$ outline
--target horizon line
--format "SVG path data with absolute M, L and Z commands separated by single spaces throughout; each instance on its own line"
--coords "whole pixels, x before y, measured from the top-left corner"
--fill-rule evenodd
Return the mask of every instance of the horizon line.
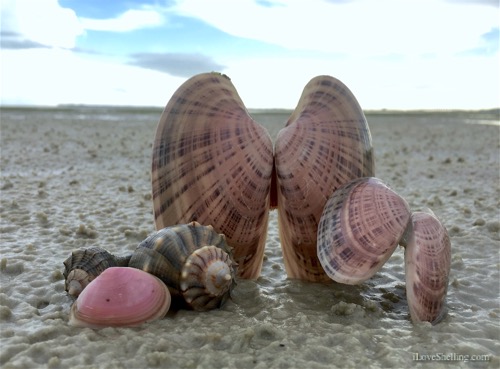
M 0 109 L 4 109 L 19 110 L 23 109 L 32 110 L 43 110 L 58 109 L 62 110 L 67 109 L 95 109 L 134 110 L 163 110 L 166 106 L 146 105 L 120 105 L 98 104 L 63 104 L 49 105 L 27 104 L 0 104 Z M 437 112 L 441 113 L 464 112 L 470 112 L 495 113 L 500 114 L 500 107 L 493 107 L 491 108 L 470 109 L 452 108 L 417 108 L 413 109 L 393 108 L 362 109 L 364 113 L 407 113 L 411 112 L 418 113 L 426 113 Z M 276 114 L 283 113 L 290 113 L 295 110 L 292 108 L 246 108 L 249 113 L 272 113 Z

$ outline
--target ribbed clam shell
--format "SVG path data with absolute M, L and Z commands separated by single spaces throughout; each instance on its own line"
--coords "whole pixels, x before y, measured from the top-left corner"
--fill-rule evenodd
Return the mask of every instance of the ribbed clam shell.
M 124 267 L 110 267 L 104 271 L 84 289 L 72 306 L 70 314 L 69 324 L 74 326 L 95 328 L 111 326 L 137 326 L 163 317 L 169 309 L 171 300 L 170 294 L 164 283 L 154 276 L 137 269 Z
M 275 158 L 278 188 L 278 213 L 280 236 L 286 270 L 289 277 L 317 281 L 328 280 L 319 262 L 316 251 L 318 224 L 326 202 L 333 192 L 342 185 L 356 178 L 374 175 L 374 160 L 370 132 L 363 111 L 351 91 L 341 81 L 329 76 L 319 76 L 314 78 L 306 85 L 295 110 L 288 120 L 286 127 L 279 132 L 275 146 Z
M 412 230 L 409 234 L 405 252 L 406 294 L 411 317 L 414 322 L 426 321 L 436 324 L 445 316 L 445 305 L 451 261 L 451 243 L 446 229 L 434 215 L 422 212 L 414 212 L 412 216 Z
M 268 132 L 251 118 L 229 78 L 219 73 L 205 73 L 193 77 L 180 86 L 168 103 L 160 119 L 153 146 L 152 175 L 152 187 L 156 228 L 161 229 L 168 226 L 195 221 L 205 225 L 212 225 L 216 231 L 225 234 L 228 242 L 234 249 L 234 257 L 239 266 L 239 275 L 244 278 L 256 278 L 260 272 L 266 235 L 273 159 L 273 147 Z
M 226 300 L 235 284 L 236 266 L 232 258 L 232 251 L 223 234 L 219 234 L 210 226 L 203 226 L 196 222 L 186 224 L 167 227 L 156 232 L 141 242 L 131 257 L 129 267 L 137 268 L 157 276 L 168 286 L 173 297 L 181 296 L 190 307 L 196 310 L 205 310 L 218 306 Z M 225 284 L 220 286 L 219 291 L 214 291 L 210 286 L 206 288 L 203 284 L 207 277 L 203 277 L 212 262 L 218 261 L 226 264 L 226 270 L 230 277 Z M 196 279 L 192 270 L 193 265 L 200 276 L 194 286 L 189 281 Z M 197 294 L 205 293 L 206 298 L 199 296 L 195 298 L 195 290 L 190 290 L 192 286 L 197 287 Z
M 86 286 L 106 269 L 110 267 L 124 266 L 128 266 L 129 257 L 116 257 L 105 250 L 97 247 L 93 247 L 86 249 L 80 249 L 73 251 L 69 257 L 64 262 L 65 269 L 63 275 L 65 278 L 65 290 L 72 296 L 77 297 Z
M 350 182 L 337 190 L 329 199 L 320 220 L 318 231 L 318 257 L 325 271 L 334 281 L 347 284 L 356 284 L 361 283 L 372 276 L 378 271 L 391 255 L 404 235 L 409 224 L 411 215 L 407 202 L 377 178 L 362 178 Z

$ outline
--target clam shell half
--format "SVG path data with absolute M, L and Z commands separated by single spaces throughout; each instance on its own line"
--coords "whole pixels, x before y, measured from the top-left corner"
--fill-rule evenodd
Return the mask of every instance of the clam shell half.
M 330 278 L 337 282 L 348 284 L 360 284 L 375 274 L 392 254 L 407 230 L 411 215 L 409 206 L 406 201 L 377 178 L 362 178 L 353 181 L 337 190 L 328 201 L 321 217 L 318 232 L 318 256 L 322 266 Z
M 451 261 L 451 243 L 446 229 L 437 218 L 432 214 L 421 212 L 414 212 L 412 216 L 412 230 L 409 234 L 405 252 L 405 266 L 407 299 L 412 321 L 416 322 L 427 321 L 436 324 L 445 316 L 445 300 L 447 292 Z
M 356 178 L 374 176 L 374 160 L 370 133 L 365 116 L 353 93 L 341 81 L 329 76 L 319 76 L 312 79 L 305 87 L 296 108 L 284 128 L 278 134 L 275 147 L 275 157 L 278 191 L 278 213 L 280 237 L 286 270 L 289 277 L 315 281 L 329 280 L 317 258 L 317 236 L 318 224 L 328 198 L 342 185 Z
M 160 119 L 153 146 L 152 171 L 152 185 L 155 223 L 158 230 L 168 226 L 196 221 L 204 225 L 212 225 L 216 231 L 225 235 L 230 246 L 234 248 L 234 258 L 238 265 L 239 276 L 246 278 L 256 278 L 260 273 L 267 229 L 273 159 L 272 141 L 267 131 L 251 118 L 229 78 L 219 73 L 205 73 L 193 77 L 180 86 L 168 103 Z

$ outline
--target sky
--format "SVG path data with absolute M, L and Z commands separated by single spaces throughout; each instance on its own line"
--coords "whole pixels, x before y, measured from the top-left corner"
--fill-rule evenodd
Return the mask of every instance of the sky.
M 1 0 L 0 91 L 2 105 L 29 105 L 52 106 L 62 104 L 164 106 L 177 88 L 190 77 L 199 73 L 217 71 L 229 76 L 247 108 L 294 108 L 306 83 L 315 76 L 325 74 L 338 78 L 350 88 L 364 109 L 487 109 L 500 107 L 499 0 L 189 0 Z

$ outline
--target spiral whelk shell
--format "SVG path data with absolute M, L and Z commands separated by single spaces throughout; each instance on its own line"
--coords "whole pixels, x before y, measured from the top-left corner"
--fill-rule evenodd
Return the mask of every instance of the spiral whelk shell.
M 63 273 L 65 280 L 65 290 L 72 296 L 77 297 L 88 284 L 105 270 L 110 267 L 114 267 L 127 266 L 130 257 L 117 257 L 111 254 L 102 248 L 92 247 L 87 249 L 81 249 L 74 251 L 64 262 L 65 269 Z
M 195 221 L 185 225 L 179 225 L 165 228 L 152 234 L 141 243 L 130 258 L 129 266 L 143 270 L 160 278 L 169 288 L 174 297 L 181 297 L 186 304 L 195 310 L 206 310 L 220 307 L 226 300 L 235 284 L 236 265 L 232 259 L 232 249 L 226 244 L 225 236 L 214 231 L 212 226 L 203 226 Z

